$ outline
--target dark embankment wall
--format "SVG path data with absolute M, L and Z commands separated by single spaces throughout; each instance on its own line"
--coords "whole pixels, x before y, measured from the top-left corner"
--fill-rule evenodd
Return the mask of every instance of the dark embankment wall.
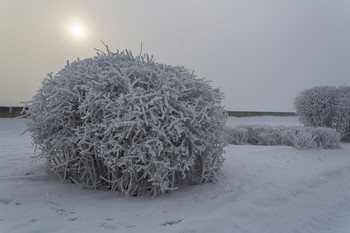
M 295 116 L 297 115 L 293 112 L 267 112 L 249 111 L 227 111 L 227 112 L 229 116 L 240 117 L 260 116 Z M 14 107 L 0 106 L 0 118 L 10 118 L 17 117 L 21 116 L 21 113 L 23 109 L 23 107 Z
M 296 113 L 292 112 L 267 112 L 249 111 L 227 111 L 227 112 L 229 116 L 239 117 L 243 117 L 260 116 L 296 116 Z

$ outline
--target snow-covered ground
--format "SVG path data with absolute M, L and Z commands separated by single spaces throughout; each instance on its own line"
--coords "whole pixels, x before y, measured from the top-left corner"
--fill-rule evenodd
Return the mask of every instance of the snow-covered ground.
M 127 198 L 117 193 L 104 190 L 87 190 L 67 182 L 63 183 L 55 177 L 48 175 L 45 171 L 44 161 L 33 162 L 32 156 L 34 152 L 29 135 L 21 135 L 24 129 L 24 119 L 0 119 L 0 233 L 21 233 L 82 232 L 86 233 L 107 232 L 178 232 L 219 233 L 223 232 L 238 233 L 293 233 L 321 233 L 325 232 L 340 233 L 350 232 L 350 144 L 343 144 L 339 150 L 311 150 L 299 151 L 290 147 L 272 146 L 231 145 L 226 148 L 224 168 L 219 182 L 193 186 L 185 186 L 171 193 L 157 197 L 145 197 Z M 298 125 L 296 117 L 247 117 L 243 118 L 229 118 L 228 125 L 243 124 Z

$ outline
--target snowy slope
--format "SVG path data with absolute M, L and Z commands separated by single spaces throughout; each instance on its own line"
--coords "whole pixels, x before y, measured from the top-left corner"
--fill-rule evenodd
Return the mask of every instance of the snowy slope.
M 32 162 L 33 149 L 29 135 L 20 135 L 24 129 L 24 119 L 0 119 L 0 232 L 13 233 L 31 232 L 35 233 L 60 232 L 179 232 L 212 232 L 283 233 L 296 232 L 305 233 L 309 232 L 320 233 L 326 232 L 339 233 L 350 232 L 350 144 L 344 144 L 338 150 L 311 150 L 299 151 L 290 147 L 249 146 L 230 146 L 226 148 L 224 168 L 219 182 L 215 184 L 207 184 L 195 186 L 185 186 L 171 193 L 154 198 L 149 197 L 127 198 L 119 194 L 104 190 L 90 190 L 80 188 L 70 183 L 62 182 L 46 173 L 44 161 Z M 290 125 L 297 124 L 296 118 L 278 118 L 260 117 L 254 117 L 254 124 L 260 124 Z M 245 118 L 235 119 L 230 118 L 229 123 L 240 124 L 253 120 Z

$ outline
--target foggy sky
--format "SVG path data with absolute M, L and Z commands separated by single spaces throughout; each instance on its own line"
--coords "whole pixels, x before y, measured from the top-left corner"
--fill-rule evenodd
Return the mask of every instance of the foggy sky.
M 57 0 L 0 0 L 0 106 L 21 105 L 20 102 L 30 100 L 40 86 L 47 73 L 52 72 L 56 73 L 65 66 L 67 59 L 71 61 L 95 56 L 94 48 L 103 49 L 102 40 L 113 50 L 131 49 L 135 54 L 139 54 L 141 41 L 145 52 L 154 55 L 157 62 L 172 65 L 183 65 L 196 73 L 198 77 L 213 80 L 212 85 L 221 89 L 225 94 L 224 104 L 227 110 L 272 111 L 293 111 L 293 99 L 302 90 L 319 85 L 350 85 L 350 1 L 344 0 L 201 0 L 105 0 L 98 1 L 86 0 L 77 1 Z M 85 23 L 88 28 L 88 37 L 81 41 L 75 41 L 67 36 L 66 22 L 74 18 Z

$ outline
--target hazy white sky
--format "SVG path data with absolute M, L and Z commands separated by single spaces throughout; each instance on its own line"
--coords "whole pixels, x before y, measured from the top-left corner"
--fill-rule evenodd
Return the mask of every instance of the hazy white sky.
M 21 101 L 30 100 L 48 72 L 57 73 L 66 63 L 67 59 L 72 60 L 95 56 L 94 48 L 103 49 L 102 40 L 113 50 L 131 49 L 134 53 L 139 54 L 141 40 L 143 44 L 143 51 L 154 55 L 158 62 L 173 65 L 183 65 L 196 73 L 198 77 L 204 77 L 213 81 L 213 86 L 219 87 L 225 94 L 224 104 L 228 110 L 279 111 L 293 111 L 293 99 L 302 90 L 318 85 L 350 85 L 350 1 L 346 0 L 181 0 L 80 0 L 0 0 L 0 105 L 20 105 Z M 71 36 L 70 28 L 73 21 L 85 25 L 85 36 L 79 39 Z

